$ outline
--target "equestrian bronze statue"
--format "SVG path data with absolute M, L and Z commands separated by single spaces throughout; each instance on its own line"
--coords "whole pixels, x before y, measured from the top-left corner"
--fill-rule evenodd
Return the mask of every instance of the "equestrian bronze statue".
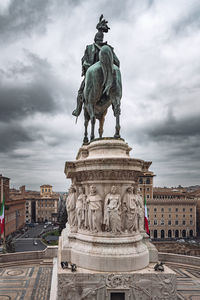
M 79 89 L 77 99 L 77 106 L 72 114 L 77 117 L 79 116 L 82 110 L 82 106 L 84 109 L 84 120 L 85 131 L 83 143 L 85 144 L 89 142 L 88 137 L 88 132 L 87 130 L 89 121 L 91 121 L 91 130 L 90 141 L 94 140 L 95 137 L 94 132 L 96 119 L 99 119 L 99 137 L 102 139 L 105 116 L 110 105 L 112 105 L 113 112 L 116 119 L 115 132 L 114 138 L 120 138 L 120 106 L 122 94 L 121 74 L 119 68 L 120 64 L 118 59 L 114 52 L 113 48 L 105 42 L 103 42 L 104 32 L 108 32 L 109 28 L 105 19 L 104 20 L 102 14 L 96 27 L 98 31 L 95 36 L 93 44 L 87 46 L 82 61 L 82 75 L 84 78 Z

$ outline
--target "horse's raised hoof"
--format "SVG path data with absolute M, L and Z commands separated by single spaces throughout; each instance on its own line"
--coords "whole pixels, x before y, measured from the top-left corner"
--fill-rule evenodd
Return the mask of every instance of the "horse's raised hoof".
M 88 144 L 89 142 L 88 138 L 86 137 L 84 137 L 83 142 L 83 144 Z

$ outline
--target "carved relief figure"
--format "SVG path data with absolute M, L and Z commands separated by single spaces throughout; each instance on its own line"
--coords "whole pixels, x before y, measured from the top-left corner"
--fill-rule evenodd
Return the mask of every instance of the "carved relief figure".
M 100 232 L 101 231 L 102 219 L 102 200 L 101 196 L 97 193 L 96 188 L 94 185 L 91 185 L 90 188 L 90 192 L 87 198 L 88 208 L 88 223 L 90 231 L 96 232 Z
M 137 211 L 138 221 L 138 225 L 139 231 L 144 231 L 144 201 L 140 191 L 140 189 L 138 186 L 137 191 Z
M 68 222 L 70 226 L 72 232 L 73 230 L 73 233 L 76 229 L 76 191 L 74 187 L 75 186 L 71 186 L 69 190 L 69 192 L 68 196 L 66 200 L 66 207 L 68 215 Z
M 85 226 L 85 218 L 87 217 L 86 214 L 86 198 L 85 191 L 83 187 L 80 187 L 79 190 L 79 195 L 76 202 L 76 216 L 78 225 L 78 229 L 84 228 Z
M 117 188 L 116 186 L 112 186 L 111 191 L 110 193 L 106 195 L 104 206 L 104 222 L 106 230 L 107 231 L 111 231 L 114 233 L 121 232 L 121 198 L 120 194 L 117 194 Z
M 137 230 L 137 206 L 136 202 L 137 202 L 135 190 L 133 186 L 129 186 L 131 187 L 128 187 L 126 192 L 123 198 L 122 208 L 123 212 L 123 229 L 129 231 L 127 232 L 132 232 Z

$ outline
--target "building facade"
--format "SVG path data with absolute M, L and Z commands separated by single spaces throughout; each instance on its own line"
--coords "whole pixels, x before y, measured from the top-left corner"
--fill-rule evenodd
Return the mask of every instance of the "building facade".
M 149 172 L 144 172 L 144 174 L 140 176 L 139 177 L 138 182 L 141 193 L 144 199 L 145 196 L 147 201 L 148 201 L 153 198 L 153 181 L 155 174 L 154 176 L 153 172 L 147 171 Z
M 43 185 L 41 186 L 40 187 L 40 198 L 36 203 L 36 218 L 37 222 L 42 222 L 47 221 L 56 222 L 57 220 L 58 207 L 59 195 L 55 193 L 53 193 L 51 185 Z
M 0 199 L 2 199 L 4 194 L 5 200 L 5 233 L 4 231 L 5 236 L 7 236 L 20 229 L 24 227 L 25 223 L 25 200 L 13 197 L 11 197 L 10 190 L 9 186 L 10 182 L 9 178 L 1 176 L 0 174 L 0 181 L 2 182 L 0 192 Z M 2 188 L 3 185 L 3 190 Z
M 166 238 L 179 238 L 196 237 L 196 213 L 197 201 L 189 196 L 187 192 L 168 188 L 154 188 L 153 193 L 153 198 L 148 200 L 147 199 L 148 214 L 150 234 L 150 237 L 155 239 L 159 238 L 163 239 Z
M 197 220 L 196 224 L 197 236 L 200 236 L 200 189 L 198 189 L 200 188 L 196 189 L 192 191 L 189 190 L 188 194 L 190 197 L 195 199 L 197 203 L 196 212 L 196 220 Z
M 25 190 L 25 186 L 22 186 L 18 192 L 18 193 L 25 201 L 26 202 L 25 207 L 26 223 L 45 222 L 57 222 L 58 207 L 59 195 L 58 193 L 53 192 L 52 187 L 51 185 L 44 185 L 40 186 L 40 192 L 34 191 L 27 191 Z

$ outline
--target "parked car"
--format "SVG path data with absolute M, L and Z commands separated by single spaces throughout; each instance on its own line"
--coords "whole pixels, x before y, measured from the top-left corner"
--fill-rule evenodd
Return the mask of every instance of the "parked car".
M 34 240 L 33 245 L 35 245 L 35 246 L 39 244 L 36 242 L 38 241 Z

